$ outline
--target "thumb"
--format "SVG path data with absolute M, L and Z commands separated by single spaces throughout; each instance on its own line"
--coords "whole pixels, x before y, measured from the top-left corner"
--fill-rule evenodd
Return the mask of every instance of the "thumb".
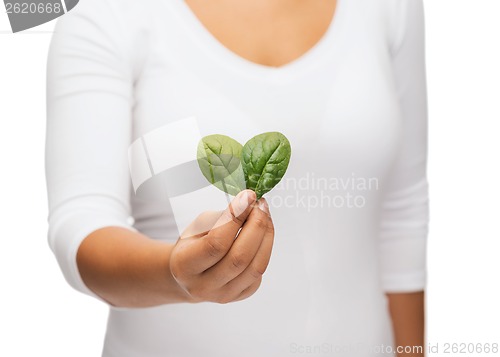
M 203 271 L 214 265 L 224 257 L 231 247 L 239 230 L 249 215 L 253 208 L 256 200 L 256 195 L 254 191 L 250 190 L 244 190 L 239 193 L 231 202 L 227 208 L 221 213 L 206 235 L 204 235 L 199 239 L 192 241 L 190 248 L 191 257 L 197 257 L 191 260 L 191 264 L 190 271 L 198 273 Z M 207 217 L 206 224 L 211 219 Z
M 238 193 L 238 194 L 221 214 L 211 229 L 209 234 L 213 234 L 217 236 L 230 236 L 234 238 L 249 215 L 256 201 L 256 194 L 253 190 L 247 189 Z

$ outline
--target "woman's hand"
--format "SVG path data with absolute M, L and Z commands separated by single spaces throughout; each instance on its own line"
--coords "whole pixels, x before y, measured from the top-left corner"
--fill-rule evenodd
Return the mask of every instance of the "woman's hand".
M 256 194 L 251 190 L 244 190 L 238 194 L 224 211 L 208 211 L 201 214 L 187 227 L 173 248 L 170 257 L 170 270 L 172 275 L 182 289 L 188 294 L 190 302 L 206 302 L 227 303 L 244 299 L 255 293 L 261 283 L 262 277 L 269 263 L 274 239 L 274 228 L 267 203 L 263 197 L 256 203 Z
M 241 191 L 225 211 L 205 212 L 199 215 L 182 234 L 175 245 L 150 238 L 143 234 L 123 227 L 106 227 L 97 230 L 84 239 L 78 250 L 77 259 L 78 268 L 83 280 L 89 289 L 113 306 L 122 307 L 147 307 L 173 303 L 209 301 L 223 303 L 240 300 L 248 297 L 256 291 L 269 261 L 274 238 L 273 225 L 265 199 L 261 198 L 256 205 L 256 194 L 250 190 Z

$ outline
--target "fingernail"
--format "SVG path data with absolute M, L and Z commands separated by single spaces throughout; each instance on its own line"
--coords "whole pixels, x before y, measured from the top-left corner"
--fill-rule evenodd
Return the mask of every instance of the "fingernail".
M 269 207 L 265 199 L 261 198 L 258 202 L 258 207 L 267 214 L 269 215 L 270 214 Z
M 235 216 L 238 216 L 243 213 L 248 206 L 249 205 L 250 197 L 250 192 L 247 190 L 245 190 L 239 193 L 237 198 L 234 212 Z

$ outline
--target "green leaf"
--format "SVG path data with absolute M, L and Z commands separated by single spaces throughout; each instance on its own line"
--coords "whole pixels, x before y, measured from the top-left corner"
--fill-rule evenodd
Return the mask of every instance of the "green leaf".
M 240 159 L 242 150 L 242 145 L 235 140 L 227 136 L 218 134 L 213 134 L 202 138 L 198 144 L 197 159 L 200 169 L 207 180 L 221 190 L 235 197 L 238 193 L 246 188 L 245 180 Z
M 246 187 L 255 191 L 258 199 L 268 192 L 279 183 L 285 173 L 289 163 L 291 155 L 291 147 L 287 138 L 282 134 L 278 132 L 268 132 L 256 136 L 249 140 L 244 146 L 242 150 L 241 157 Z

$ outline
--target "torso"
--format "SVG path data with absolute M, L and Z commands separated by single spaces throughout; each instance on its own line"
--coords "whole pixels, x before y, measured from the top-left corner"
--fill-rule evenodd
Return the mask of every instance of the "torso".
M 129 224 L 129 214 L 136 229 L 150 238 L 175 244 L 183 224 L 192 222 L 202 211 L 227 208 L 226 194 L 207 182 L 197 164 L 198 137 L 223 133 L 242 143 L 263 132 L 279 131 L 289 139 L 293 151 L 284 179 L 266 196 L 275 225 L 274 253 L 259 290 L 251 298 L 231 304 L 169 304 L 146 309 L 110 308 L 102 357 L 286 357 L 326 355 L 340 357 L 394 357 L 381 348 L 394 343 L 385 291 L 409 291 L 424 284 L 427 219 L 425 78 L 421 0 L 335 0 L 269 0 L 187 0 L 191 8 L 182 0 L 85 0 L 59 21 L 51 52 L 48 93 L 51 135 L 47 152 L 55 175 L 50 177 L 51 207 L 56 207 L 54 233 L 49 233 L 50 242 L 67 280 L 87 293 L 74 258 L 78 243 L 89 229 L 111 224 Z M 130 184 L 135 178 L 144 182 L 136 191 Z M 193 124 L 185 131 L 186 120 Z
M 334 19 L 336 0 L 276 0 L 272 1 L 264 0 L 241 1 L 229 0 L 210 1 L 202 0 L 187 0 L 186 2 L 194 13 L 212 35 L 227 48 L 236 54 L 252 62 L 272 67 L 280 67 L 300 57 L 315 45 L 323 36 Z
M 293 349 L 295 343 L 304 346 L 327 342 L 333 345 L 363 343 L 367 345 L 392 344 L 392 338 L 384 293 L 380 289 L 376 237 L 381 190 L 376 189 L 318 188 L 323 177 L 343 180 L 385 177 L 397 152 L 400 124 L 397 97 L 393 83 L 391 61 L 387 48 L 383 2 L 340 0 L 337 5 L 331 0 L 255 0 L 249 1 L 225 0 L 150 0 L 152 4 L 162 5 L 147 13 L 135 44 L 143 44 L 144 50 L 132 47 L 141 66 L 134 93 L 132 141 L 189 117 L 195 117 L 201 135 L 224 134 L 244 143 L 253 136 L 268 131 L 281 131 L 292 144 L 292 158 L 284 180 L 267 195 L 277 232 L 270 265 L 261 288 L 252 298 L 235 304 L 180 304 L 135 311 L 111 310 L 105 344 L 105 357 L 149 357 L 163 355 L 179 357 L 281 357 L 298 355 Z M 159 191 L 173 182 L 160 174 L 143 185 L 145 195 L 131 193 L 131 204 L 136 228 L 151 238 L 174 243 L 178 236 L 178 228 L 204 210 L 222 209 L 226 204 L 224 194 L 210 186 L 176 197 L 162 197 Z M 358 210 L 340 202 L 349 196 L 361 196 L 367 203 Z M 125 20 L 132 27 L 140 17 L 135 15 Z M 212 193 L 222 200 L 205 199 Z

